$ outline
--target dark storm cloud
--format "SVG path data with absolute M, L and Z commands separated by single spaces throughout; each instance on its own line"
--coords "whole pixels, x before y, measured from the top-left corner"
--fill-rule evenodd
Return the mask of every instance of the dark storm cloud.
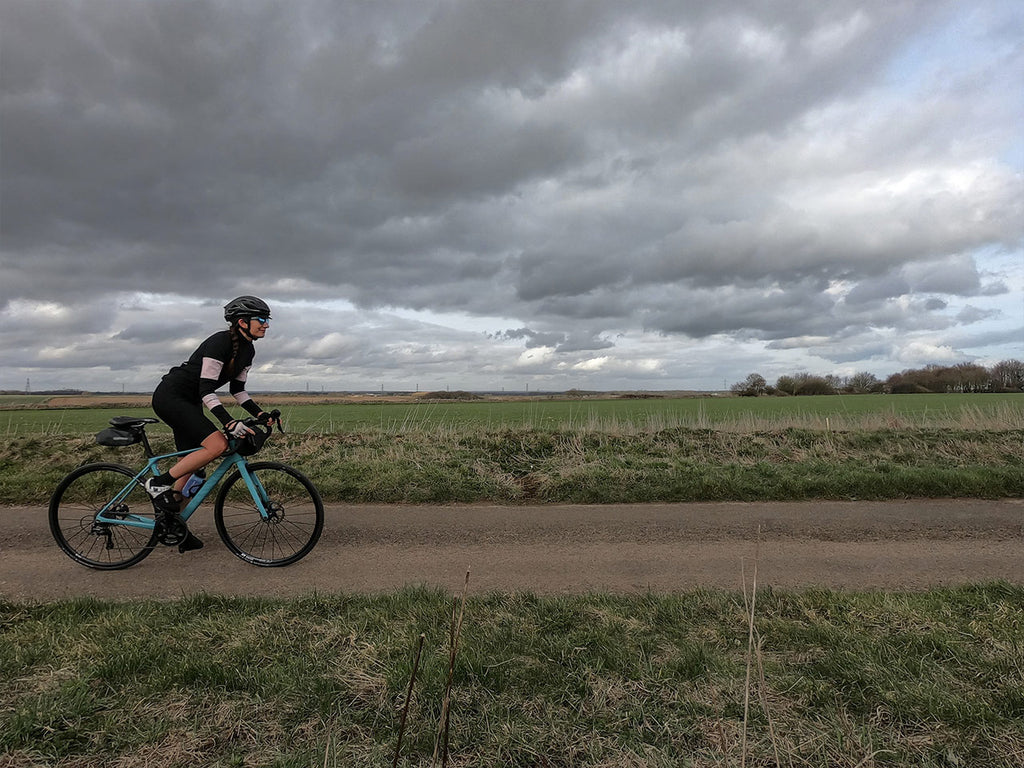
M 549 349 L 570 365 L 617 346 L 617 332 L 772 340 L 849 336 L 873 327 L 910 330 L 973 319 L 956 297 L 993 297 L 1016 288 L 1019 272 L 990 276 L 977 263 L 980 251 L 1019 252 L 1024 234 L 1022 178 L 1005 159 L 1020 151 L 1021 98 L 1011 88 L 1024 74 L 1020 16 L 1008 2 L 983 2 L 970 15 L 954 2 L 716 4 L 661 2 L 386 2 L 175 0 L 89 0 L 77 3 L 0 0 L 1 301 L 6 329 L 72 327 L 43 304 L 89 309 L 141 294 L 210 303 L 244 292 L 269 293 L 287 302 L 346 303 L 362 312 L 411 310 L 490 318 L 491 340 Z M 161 341 L 160 321 L 132 319 L 126 309 L 76 331 L 144 347 Z M 307 359 L 347 358 L 373 346 L 373 337 L 314 326 L 302 330 L 327 339 Z M 427 325 L 409 329 L 410 343 L 389 359 L 439 361 Z M 451 336 L 451 360 L 465 359 L 461 330 Z M 180 323 L 163 340 L 197 331 Z M 399 335 L 395 317 L 374 316 Z
M 908 281 L 900 274 L 889 274 L 883 277 L 865 279 L 856 284 L 847 294 L 845 298 L 846 304 L 850 306 L 870 304 L 907 294 L 911 290 Z
M 802 333 L 835 333 L 837 329 L 833 311 L 835 301 L 822 292 L 815 291 L 813 286 L 808 286 L 802 291 L 763 290 L 751 291 L 738 291 L 731 288 L 709 291 L 695 291 L 683 297 L 672 307 L 667 301 L 661 309 L 653 313 L 647 325 L 667 333 L 682 333 L 696 338 L 740 330 L 757 330 L 767 338 L 794 335 L 794 330 L 798 325 Z

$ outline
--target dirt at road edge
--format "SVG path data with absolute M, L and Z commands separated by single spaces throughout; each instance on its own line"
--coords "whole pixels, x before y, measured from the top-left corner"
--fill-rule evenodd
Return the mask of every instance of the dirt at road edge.
M 44 507 L 0 508 L 4 523 L 0 539 L 0 596 L 14 600 L 47 600 L 83 596 L 110 598 L 169 598 L 196 593 L 279 596 L 342 591 L 379 592 L 417 583 L 458 590 L 470 568 L 474 591 L 506 590 L 552 593 L 668 591 L 701 587 L 737 589 L 751 576 L 756 557 L 759 584 L 785 588 L 915 589 L 992 580 L 1024 582 L 1024 499 L 970 500 L 874 502 L 721 503 L 584 506 L 329 506 L 323 539 L 306 559 L 288 568 L 259 569 L 234 558 L 217 539 L 209 510 L 201 510 L 191 527 L 206 543 L 205 549 L 184 555 L 164 548 L 130 569 L 104 573 L 79 566 L 60 552 L 50 536 Z

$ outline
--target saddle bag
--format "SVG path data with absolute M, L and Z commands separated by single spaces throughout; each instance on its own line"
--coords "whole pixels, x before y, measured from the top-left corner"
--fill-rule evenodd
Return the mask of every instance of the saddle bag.
M 136 430 L 128 430 L 115 427 L 109 427 L 96 434 L 95 439 L 98 444 L 111 447 L 121 447 L 135 444 L 141 441 L 141 433 Z

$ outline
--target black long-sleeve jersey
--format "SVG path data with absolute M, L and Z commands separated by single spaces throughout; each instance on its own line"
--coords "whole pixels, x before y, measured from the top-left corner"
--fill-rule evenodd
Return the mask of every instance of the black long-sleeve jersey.
M 261 411 L 246 390 L 246 380 L 254 358 L 255 350 L 252 341 L 240 336 L 236 353 L 233 361 L 231 331 L 225 330 L 214 334 L 201 343 L 188 359 L 180 365 L 173 368 L 163 377 L 163 383 L 168 386 L 179 396 L 191 402 L 202 403 L 225 425 L 233 419 L 220 401 L 215 391 L 228 382 L 229 391 L 239 405 L 255 416 Z

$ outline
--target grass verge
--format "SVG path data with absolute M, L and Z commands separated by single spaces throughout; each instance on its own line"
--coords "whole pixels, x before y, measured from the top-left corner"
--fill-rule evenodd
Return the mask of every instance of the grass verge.
M 616 503 L 724 500 L 883 499 L 910 497 L 971 497 L 998 498 L 1024 496 L 1024 429 L 1003 430 L 939 429 L 868 429 L 845 431 L 799 428 L 741 431 L 682 428 L 595 431 L 568 427 L 479 429 L 434 427 L 332 434 L 292 434 L 274 437 L 260 456 L 293 464 L 312 479 L 327 502 L 422 503 Z M 90 436 L 40 435 L 11 438 L 0 449 L 0 504 L 44 503 L 63 476 L 81 462 L 113 461 L 139 467 L 143 458 L 138 446 L 117 449 L 97 446 Z M 173 451 L 168 435 L 155 438 L 155 449 Z
M 1024 588 L 1000 583 L 916 593 L 785 592 L 762 588 L 756 599 L 757 673 L 747 682 L 748 602 L 739 592 L 701 591 L 666 595 L 539 597 L 528 593 L 469 596 L 455 665 L 451 703 L 451 765 L 554 766 L 1021 766 L 1024 754 Z M 6 766 L 297 766 L 390 765 L 418 636 L 427 638 L 409 713 L 400 766 L 429 766 L 448 672 L 448 635 L 454 597 L 441 591 L 411 588 L 382 596 L 314 595 L 294 600 L 194 597 L 177 601 L 124 603 L 77 600 L 46 604 L 0 603 L 0 763 Z

